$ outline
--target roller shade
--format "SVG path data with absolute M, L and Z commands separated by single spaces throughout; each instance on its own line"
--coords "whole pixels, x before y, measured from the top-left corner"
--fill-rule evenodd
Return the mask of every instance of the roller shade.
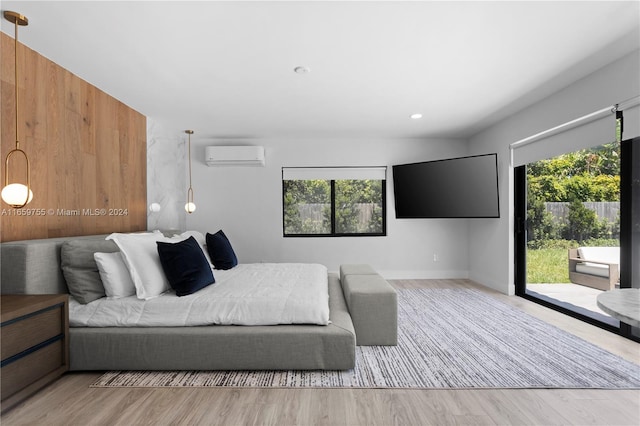
M 637 105 L 630 108 L 624 109 L 624 123 L 623 140 L 640 137 L 640 106 Z
M 282 172 L 283 180 L 386 180 L 386 167 L 283 167 Z
M 591 121 L 586 123 L 578 124 L 574 127 L 570 126 L 561 130 L 554 131 L 550 135 L 537 140 L 519 145 L 515 144 L 512 146 L 513 166 L 515 167 L 520 166 L 540 160 L 554 157 L 561 154 L 575 151 L 616 141 L 615 127 L 615 115 L 607 110 L 606 115 L 595 118 Z
M 610 106 L 521 140 L 510 145 L 512 156 L 512 163 L 514 167 L 520 166 L 540 160 L 554 157 L 561 154 L 610 143 L 616 141 L 616 122 L 614 110 L 615 106 Z M 622 104 L 618 105 L 618 109 L 623 111 L 624 117 L 624 124 L 623 139 L 628 139 L 633 137 L 640 136 L 640 108 L 638 104 L 640 97 L 636 97 Z

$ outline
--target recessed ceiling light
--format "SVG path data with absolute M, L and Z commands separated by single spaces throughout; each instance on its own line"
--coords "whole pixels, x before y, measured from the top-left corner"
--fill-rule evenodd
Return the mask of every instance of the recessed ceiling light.
M 298 74 L 306 74 L 310 72 L 311 71 L 310 68 L 302 66 L 298 66 L 294 68 L 294 72 Z
M 415 120 L 416 119 L 420 119 L 424 116 L 421 115 L 423 114 L 417 113 L 410 115 L 410 118 Z

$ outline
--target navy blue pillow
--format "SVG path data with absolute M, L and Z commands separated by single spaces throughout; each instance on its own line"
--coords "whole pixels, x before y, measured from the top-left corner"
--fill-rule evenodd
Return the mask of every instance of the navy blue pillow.
M 165 274 L 171 286 L 175 291 L 177 296 L 183 296 L 191 294 L 215 282 L 211 268 L 200 246 L 192 235 L 187 239 L 177 243 L 157 242 L 157 248 L 161 264 Z
M 214 234 L 207 233 L 206 238 L 207 250 L 215 269 L 227 270 L 237 266 L 238 262 L 236 255 L 228 239 L 221 229 Z

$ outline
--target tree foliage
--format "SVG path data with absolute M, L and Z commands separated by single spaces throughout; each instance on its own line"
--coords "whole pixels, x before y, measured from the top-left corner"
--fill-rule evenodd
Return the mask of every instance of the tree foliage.
M 332 230 L 331 197 L 331 180 L 288 180 L 283 182 L 284 226 L 286 235 L 323 234 L 330 234 Z M 383 180 L 334 180 L 335 200 L 335 230 L 337 234 L 378 233 L 383 232 Z
M 329 234 L 331 231 L 331 194 L 330 181 L 322 180 L 286 180 L 283 182 L 284 234 Z M 321 209 L 316 216 L 307 216 L 303 218 L 299 207 L 306 205 L 313 205 Z
M 538 161 L 527 166 L 528 194 L 529 199 L 541 199 L 547 202 L 570 202 L 576 199 L 580 201 L 619 201 L 620 188 L 620 145 L 616 142 L 598 147 L 565 154 L 549 159 Z
M 341 234 L 360 233 L 381 233 L 383 229 L 382 190 L 383 185 L 381 180 L 337 180 L 335 184 L 336 200 L 336 232 Z
M 582 241 L 591 238 L 610 237 L 620 226 L 616 223 L 610 223 L 598 219 L 595 212 L 585 207 L 584 202 L 620 201 L 620 143 L 611 143 L 598 147 L 581 150 L 533 163 L 527 166 L 527 196 L 528 202 L 527 209 L 528 241 L 539 241 L 561 237 L 570 240 Z M 559 227 L 554 222 L 552 216 L 545 208 L 544 202 L 570 202 L 567 217 L 567 224 Z
M 535 240 L 538 241 L 558 238 L 557 231 L 554 225 L 551 213 L 547 211 L 543 200 L 539 198 L 534 199 L 529 201 L 527 216 L 527 233 L 529 241 Z
M 568 224 L 563 228 L 562 233 L 563 238 L 570 240 L 583 241 L 594 236 L 599 236 L 593 234 L 598 232 L 599 228 L 598 220 L 595 211 L 588 209 L 576 198 L 569 204 L 568 220 Z

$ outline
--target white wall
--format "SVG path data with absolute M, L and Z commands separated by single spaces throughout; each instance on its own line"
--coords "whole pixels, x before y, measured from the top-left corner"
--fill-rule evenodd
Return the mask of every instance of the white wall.
M 182 136 L 170 135 L 162 128 L 161 124 L 148 116 L 147 121 L 147 200 L 148 204 L 157 203 L 161 206 L 160 212 L 152 212 L 147 209 L 147 229 L 151 230 L 158 229 L 165 230 L 184 229 L 186 221 L 184 207 L 186 196 L 187 181 L 184 173 L 186 154 L 185 140 Z
M 513 174 L 509 164 L 509 147 L 511 143 L 592 112 L 636 96 L 640 94 L 640 54 L 638 50 L 633 52 L 526 109 L 525 109 L 472 137 L 469 142 L 470 155 L 497 151 L 499 155 L 499 182 L 501 219 L 492 221 L 470 221 L 469 232 L 469 277 L 474 280 L 504 293 L 514 294 L 513 239 Z M 615 135 L 613 125 L 610 133 Z
M 387 278 L 431 278 L 466 277 L 468 273 L 468 220 L 395 219 L 392 176 L 390 166 L 387 178 L 387 237 L 284 238 L 282 226 L 282 191 L 281 168 L 285 166 L 388 166 L 395 164 L 447 158 L 466 154 L 466 140 L 323 140 L 319 139 L 297 140 L 269 139 L 234 141 L 236 145 L 263 145 L 266 151 L 266 167 L 207 167 L 204 161 L 205 146 L 230 144 L 216 140 L 205 140 L 192 137 L 193 185 L 197 210 L 186 218 L 186 228 L 204 232 L 215 232 L 222 228 L 229 238 L 241 262 L 314 262 L 323 264 L 335 272 L 341 263 L 369 263 Z M 439 262 L 433 262 L 433 254 L 438 254 Z

